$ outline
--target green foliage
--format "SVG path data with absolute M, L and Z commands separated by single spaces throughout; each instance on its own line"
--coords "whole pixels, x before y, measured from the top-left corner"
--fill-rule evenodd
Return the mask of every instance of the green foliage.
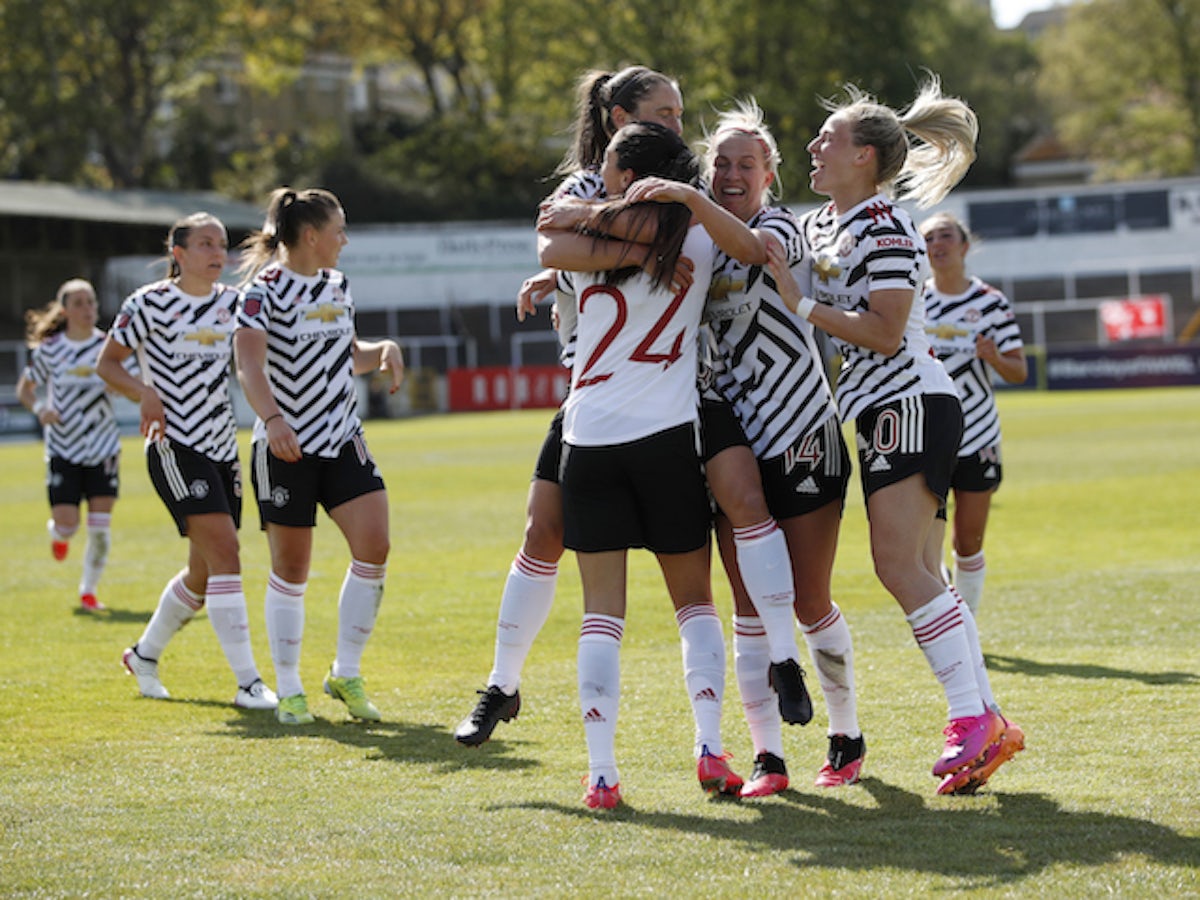
M 383 608 L 363 664 L 368 689 L 385 715 L 380 725 L 356 726 L 319 688 L 336 640 L 336 594 L 348 561 L 344 542 L 324 515 L 316 529 L 301 669 L 318 724 L 296 730 L 230 707 L 234 683 L 204 616 L 177 635 L 161 661 L 172 702 L 143 701 L 119 664 L 120 650 L 136 638 L 185 551 L 147 480 L 137 441 L 126 440 L 111 562 L 101 585 L 108 616 L 72 613 L 82 540 L 60 566 L 48 558 L 40 449 L 32 443 L 0 445 L 0 485 L 7 513 L 0 525 L 0 760 L 0 895 L 227 897 L 425 896 L 1000 897 L 1193 896 L 1200 892 L 1200 831 L 1192 789 L 1200 683 L 1195 651 L 1200 544 L 1195 522 L 1200 393 L 1190 390 L 1004 394 L 1005 476 L 988 529 L 988 583 L 979 621 L 997 695 L 1028 733 L 1028 746 L 977 798 L 936 797 L 928 768 L 940 745 L 945 703 L 901 615 L 871 572 L 861 496 L 852 488 L 841 533 L 833 590 L 855 634 L 860 716 L 870 744 L 863 785 L 830 793 L 810 786 L 825 748 L 819 692 L 816 723 L 784 733 L 793 789 L 776 798 L 738 804 L 706 801 L 695 784 L 690 713 L 681 684 L 677 629 L 656 567 L 646 554 L 632 554 L 618 750 L 628 807 L 611 815 L 589 814 L 580 803 L 586 758 L 576 699 L 575 658 L 580 612 L 579 579 L 570 553 L 562 561 L 556 605 L 525 666 L 522 715 L 476 751 L 458 747 L 450 735 L 489 670 L 499 592 L 521 534 L 528 475 L 550 413 L 499 413 L 368 423 L 367 438 L 390 486 L 392 551 Z M 272 681 L 261 604 L 268 554 L 249 505 L 241 546 L 253 644 L 264 673 Z M 725 742 L 744 774 L 751 757 L 729 657 Z M 728 588 L 715 576 L 718 607 L 730 614 Z
M 53 4 L 29 0 L 8 0 L 0 6 L 0 38 L 6 50 L 0 57 L 0 111 L 8 121 L 8 135 L 18 143 L 13 163 L 17 175 L 71 181 L 86 173 L 88 155 L 93 152 L 103 163 L 104 178 L 115 187 L 150 184 L 153 153 L 151 131 L 169 86 L 186 82 L 196 64 L 214 51 L 220 4 L 191 0 L 163 3 L 152 0 L 59 0 Z
M 262 203 L 269 193 L 282 184 L 303 186 L 324 184 L 323 173 L 327 161 L 336 157 L 342 147 L 339 137 L 328 130 L 312 129 L 303 141 L 291 134 L 262 134 L 259 141 L 246 149 L 236 151 L 229 156 L 227 167 L 216 174 L 215 186 L 222 194 L 250 202 Z
M 530 143 L 531 136 L 510 129 L 500 122 L 480 122 L 456 116 L 423 123 L 384 144 L 371 156 L 340 155 L 327 158 L 320 181 L 334 191 L 358 221 L 415 221 L 511 219 L 534 220 L 538 203 L 553 187 L 544 177 L 556 165 L 556 157 L 541 146 Z
M 1071 6 L 1064 25 L 1045 34 L 1038 51 L 1043 65 L 1038 88 L 1053 112 L 1062 138 L 1079 153 L 1102 164 L 1099 176 L 1113 178 L 1158 177 L 1188 174 L 1200 168 L 1200 0 L 1096 0 Z
M 307 0 L 159 4 L 65 0 L 44 7 L 29 0 L 10 0 L 0 8 L 0 40 L 12 50 L 0 63 L 0 136 L 7 137 L 0 165 L 20 177 L 126 185 L 233 188 L 241 197 L 253 186 L 303 181 L 315 166 L 343 174 L 367 192 L 408 200 L 375 205 L 404 211 L 436 206 L 432 218 L 476 216 L 526 208 L 562 151 L 573 115 L 574 83 L 584 70 L 644 63 L 678 77 L 689 109 L 689 139 L 736 97 L 757 95 L 782 146 L 788 200 L 807 199 L 807 156 L 802 150 L 825 116 L 816 101 L 850 80 L 899 107 L 911 100 L 920 68 L 959 73 L 947 87 L 965 95 L 989 117 L 975 178 L 986 182 L 1005 179 L 1007 155 L 1023 133 L 1022 92 L 1013 90 L 1031 62 L 1012 38 L 1001 39 L 977 4 L 961 0 L 862 0 L 851 17 L 835 0 L 575 0 L 351 0 L 335 6 Z M 430 137 L 394 154 L 402 169 L 363 146 L 343 144 L 328 158 L 307 139 L 289 161 L 276 136 L 255 128 L 252 108 L 241 111 L 251 124 L 237 128 L 211 115 L 215 73 L 237 80 L 242 90 L 268 102 L 299 78 L 303 64 L 330 54 L 348 56 L 359 66 L 409 67 L 427 110 L 422 132 L 443 124 L 460 139 L 442 142 Z M 417 184 L 395 187 L 410 178 L 411 154 L 424 147 L 440 151 Z M 466 188 L 496 190 L 500 198 L 463 200 Z M 998 75 L 990 82 L 973 63 L 982 56 L 1003 60 L 982 70 Z M 371 107 L 356 128 L 393 113 Z M 322 130 L 319 121 L 303 121 L 296 131 Z M 529 178 L 531 163 L 551 161 Z M 174 145 L 164 158 L 157 154 L 162 144 Z

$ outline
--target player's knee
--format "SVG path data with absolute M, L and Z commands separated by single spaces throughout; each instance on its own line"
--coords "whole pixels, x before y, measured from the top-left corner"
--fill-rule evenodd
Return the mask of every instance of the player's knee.
M 526 525 L 523 550 L 527 556 L 546 562 L 557 562 L 563 554 L 563 525 L 560 518 L 531 516 Z

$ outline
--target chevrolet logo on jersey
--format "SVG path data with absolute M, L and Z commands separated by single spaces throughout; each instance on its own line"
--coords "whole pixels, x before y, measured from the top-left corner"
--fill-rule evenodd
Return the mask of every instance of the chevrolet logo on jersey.
M 79 365 L 67 370 L 65 374 L 75 377 L 84 378 L 88 378 L 95 374 L 95 368 L 87 365 Z
M 331 302 L 319 303 L 315 308 L 305 313 L 304 320 L 311 320 L 318 319 L 325 323 L 333 322 L 340 318 L 347 310 L 343 307 Z
M 228 336 L 227 332 L 223 332 L 215 330 L 209 327 L 205 327 L 184 336 L 184 340 L 195 341 L 203 346 L 212 346 L 227 340 Z
M 744 279 L 735 280 L 729 276 L 723 274 L 713 279 L 709 288 L 708 299 L 715 301 L 726 301 L 731 294 L 745 291 L 746 283 Z
M 948 340 L 953 338 L 970 336 L 971 332 L 966 329 L 959 328 L 949 324 L 940 324 L 935 326 L 928 326 L 925 332 L 942 340 Z
M 835 260 L 825 256 L 821 256 L 814 261 L 813 268 L 813 272 L 824 283 L 828 283 L 831 278 L 839 277 L 842 273 L 841 267 L 837 266 Z

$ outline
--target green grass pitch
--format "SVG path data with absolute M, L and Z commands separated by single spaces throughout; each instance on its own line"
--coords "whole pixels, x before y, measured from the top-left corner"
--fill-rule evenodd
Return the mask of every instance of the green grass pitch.
M 528 479 L 550 412 L 495 413 L 367 423 L 368 440 L 390 486 L 392 548 L 384 606 L 363 664 L 369 690 L 385 717 L 380 725 L 353 725 L 319 685 L 334 652 L 337 592 L 349 557 L 329 519 L 317 525 L 301 668 L 317 724 L 296 730 L 230 706 L 235 686 L 206 618 L 178 634 L 160 665 L 172 702 L 143 701 L 120 666 L 120 652 L 136 638 L 186 551 L 149 484 L 137 439 L 126 440 L 112 556 L 100 590 L 108 615 L 75 611 L 82 539 L 62 565 L 49 559 L 41 449 L 31 442 L 0 446 L 0 897 L 634 897 L 945 897 L 1200 897 L 1200 388 L 1114 392 L 1002 394 L 1006 480 L 995 500 L 987 543 L 989 575 L 979 623 L 999 700 L 1028 733 L 1027 748 L 977 797 L 937 797 L 929 769 L 940 748 L 945 702 L 899 611 L 873 577 L 857 483 L 846 506 L 834 590 L 855 635 L 860 714 L 870 747 L 862 785 L 831 792 L 810 787 L 825 750 L 822 703 L 813 724 L 784 733 L 793 789 L 759 802 L 712 802 L 699 791 L 690 752 L 692 731 L 673 616 L 651 557 L 633 553 L 618 746 L 626 808 L 595 815 L 581 804 L 586 754 L 576 701 L 575 656 L 581 601 L 573 556 L 563 558 L 556 606 L 526 665 L 522 714 L 479 750 L 461 749 L 450 736 L 489 670 L 501 583 L 521 537 Z M 268 557 L 252 504 L 247 502 L 242 548 L 254 648 L 264 674 L 273 681 L 261 609 Z M 737 696 L 730 652 L 724 722 L 736 769 L 748 774 L 753 755 Z M 729 591 L 717 571 L 713 588 L 729 637 Z

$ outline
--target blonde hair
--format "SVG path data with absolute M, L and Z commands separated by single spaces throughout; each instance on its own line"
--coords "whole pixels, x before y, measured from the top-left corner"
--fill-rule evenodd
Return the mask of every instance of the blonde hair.
M 736 101 L 734 108 L 719 113 L 715 128 L 711 133 L 706 131 L 701 141 L 705 177 L 710 183 L 717 155 L 716 148 L 722 139 L 731 135 L 745 135 L 755 139 L 762 150 L 766 170 L 775 176 L 771 184 L 766 187 L 759 203 L 764 205 L 779 196 L 781 184 L 778 173 L 782 159 L 776 142 L 765 122 L 764 113 L 752 96 Z
M 27 310 L 25 314 L 26 330 L 26 343 L 28 347 L 35 348 L 53 335 L 65 330 L 67 323 L 65 312 L 65 301 L 69 295 L 80 292 L 87 292 L 95 301 L 96 295 L 94 287 L 89 281 L 81 278 L 73 278 L 60 285 L 53 300 L 41 309 Z
M 954 228 L 959 234 L 964 244 L 972 245 L 975 241 L 975 237 L 969 228 L 959 217 L 948 211 L 939 211 L 924 219 L 919 226 L 919 231 L 924 238 L 934 228 L 944 225 Z
M 840 104 L 827 99 L 820 101 L 826 109 L 845 118 L 850 123 L 855 145 L 875 147 L 877 160 L 876 184 L 900 200 L 914 199 L 919 207 L 926 208 L 940 201 L 962 178 L 976 157 L 975 144 L 978 137 L 978 120 L 972 109 L 961 99 L 942 96 L 939 77 L 929 72 L 929 77 L 910 106 L 900 114 L 849 83 L 844 87 L 849 102 Z M 910 144 L 908 133 L 919 140 Z

